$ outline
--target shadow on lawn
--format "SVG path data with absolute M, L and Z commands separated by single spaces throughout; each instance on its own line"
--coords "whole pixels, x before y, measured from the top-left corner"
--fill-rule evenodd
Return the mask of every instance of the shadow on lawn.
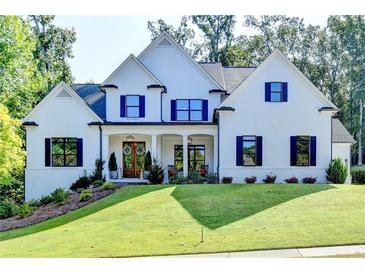
M 202 225 L 210 229 L 216 229 L 236 221 L 240 220 L 264 210 L 291 200 L 300 197 L 335 188 L 330 185 L 266 185 L 259 185 L 211 185 L 206 187 L 201 185 L 190 185 L 190 187 L 182 186 L 177 186 L 171 195 Z
M 150 187 L 142 186 L 143 187 L 138 186 L 126 187 L 115 193 L 99 200 L 86 206 L 80 208 L 76 210 L 31 226 L 26 227 L 8 231 L 0 232 L 0 242 L 3 241 L 39 232 L 54 228 L 71 222 L 95 213 L 106 208 L 114 205 L 145 194 L 160 190 L 167 187 L 163 185 L 148 186 Z

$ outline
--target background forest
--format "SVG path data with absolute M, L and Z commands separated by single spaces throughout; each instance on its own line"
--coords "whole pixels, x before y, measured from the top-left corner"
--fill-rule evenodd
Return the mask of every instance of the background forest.
M 197 60 L 202 61 L 220 62 L 225 66 L 257 66 L 277 47 L 340 109 L 338 116 L 358 142 L 353 147 L 353 163 L 362 164 L 363 154 L 362 144 L 364 140 L 363 131 L 363 111 L 365 99 L 365 16 L 329 16 L 325 27 L 304 24 L 304 20 L 299 17 L 275 16 L 243 16 L 245 27 L 251 29 L 253 34 L 234 36 L 237 16 L 184 16 L 178 26 L 169 25 L 162 19 L 148 23 L 147 27 L 153 40 L 162 32 L 166 31 Z M 60 28 L 54 24 L 54 16 L 0 16 L 0 187 L 0 192 L 23 192 L 23 174 L 25 154 L 24 150 L 25 138 L 20 121 L 61 79 L 70 84 L 73 80 L 72 73 L 68 60 L 73 57 L 72 48 L 76 40 L 76 32 L 72 29 Z

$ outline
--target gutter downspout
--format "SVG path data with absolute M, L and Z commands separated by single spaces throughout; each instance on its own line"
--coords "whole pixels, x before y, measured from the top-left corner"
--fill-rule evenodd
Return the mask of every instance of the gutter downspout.
M 99 153 L 100 161 L 102 161 L 102 128 L 100 124 L 99 126 L 99 145 L 100 149 Z
M 163 89 L 160 94 L 160 118 L 161 122 L 164 122 L 163 118 L 161 117 L 163 117 L 163 113 L 162 98 L 162 94 L 167 92 L 166 88 L 164 85 Z
M 220 165 L 220 121 L 219 112 L 217 112 L 217 117 L 218 115 L 217 119 L 218 129 L 218 135 L 217 139 L 218 143 L 217 147 L 218 147 L 217 157 L 218 159 L 217 168 L 218 184 L 220 181 L 219 173 Z

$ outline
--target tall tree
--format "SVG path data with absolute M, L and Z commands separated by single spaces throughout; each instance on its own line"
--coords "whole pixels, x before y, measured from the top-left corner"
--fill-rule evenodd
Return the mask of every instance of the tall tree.
M 48 89 L 45 93 L 47 92 L 62 80 L 68 83 L 72 83 L 72 75 L 70 67 L 67 61 L 68 59 L 73 57 L 72 50 L 73 43 L 76 41 L 76 34 L 74 28 L 70 29 L 58 27 L 53 24 L 55 16 L 35 15 L 28 16 L 33 26 L 33 30 L 37 38 L 37 46 L 36 55 L 39 60 L 39 69 L 47 81 Z
M 38 100 L 39 91 L 45 88 L 44 82 L 37 68 L 37 59 L 34 58 L 34 53 L 36 46 L 36 40 L 27 21 L 18 16 L 0 16 L 0 102 L 7 107 L 11 116 L 15 118 L 22 118 L 27 114 Z
M 227 55 L 234 41 L 234 36 L 233 31 L 235 24 L 234 15 L 198 15 L 196 16 L 192 16 L 192 21 L 203 33 L 204 37 L 206 41 L 207 57 L 208 61 L 221 62 L 225 65 L 227 65 Z

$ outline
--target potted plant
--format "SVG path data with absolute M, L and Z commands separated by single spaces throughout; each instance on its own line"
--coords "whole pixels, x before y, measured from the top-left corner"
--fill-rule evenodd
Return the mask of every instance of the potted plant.
M 150 151 L 146 151 L 148 152 L 145 154 L 144 162 L 144 166 L 143 177 L 144 179 L 148 179 L 148 175 L 149 176 L 152 164 L 152 160 Z
M 109 165 L 108 163 L 110 174 L 110 178 L 113 179 L 117 179 L 118 174 L 117 171 L 117 166 L 116 159 L 114 151 L 110 156 L 109 161 Z

